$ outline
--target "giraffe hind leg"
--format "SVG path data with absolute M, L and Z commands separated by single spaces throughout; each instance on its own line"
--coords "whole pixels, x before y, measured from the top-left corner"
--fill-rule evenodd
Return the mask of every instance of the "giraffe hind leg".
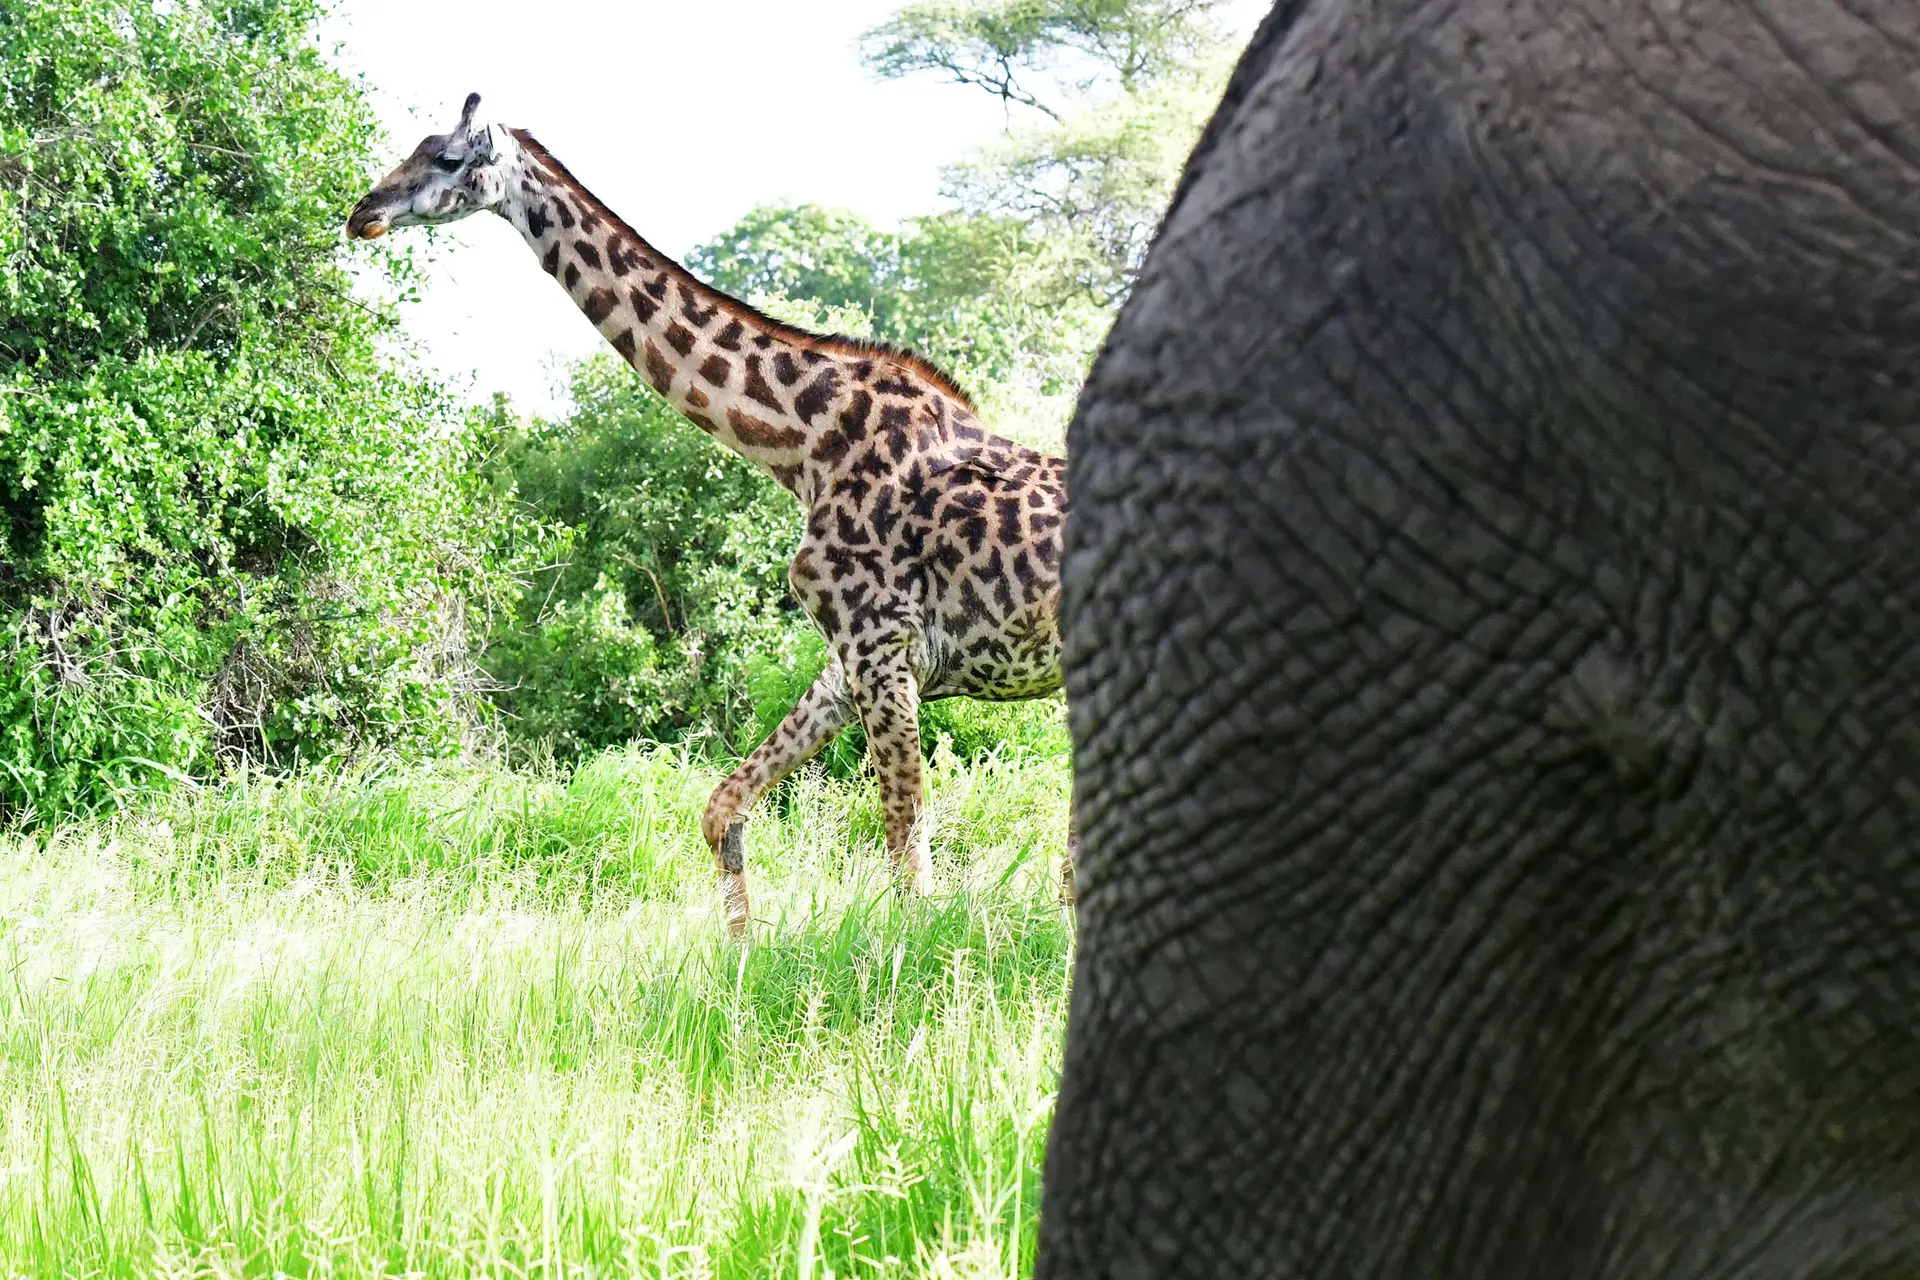
M 875 656 L 861 669 L 851 672 L 849 683 L 866 729 L 868 749 L 879 783 L 888 849 L 903 891 L 914 897 L 931 893 L 930 832 L 924 820 L 924 795 L 918 719 L 919 685 L 907 662 L 903 649 L 884 656 Z
M 744 817 L 761 795 L 814 755 L 853 718 L 844 680 L 838 663 L 830 663 L 778 727 L 713 791 L 702 820 L 702 829 L 719 871 L 729 932 L 737 936 L 743 933 L 752 916 L 745 866 Z

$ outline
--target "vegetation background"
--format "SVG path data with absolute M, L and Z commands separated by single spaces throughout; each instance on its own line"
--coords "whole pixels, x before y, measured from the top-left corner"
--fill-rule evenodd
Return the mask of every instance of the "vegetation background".
M 1059 704 L 936 703 L 925 716 L 945 898 L 906 912 L 884 894 L 877 814 L 857 729 L 773 797 L 750 835 L 772 932 L 749 953 L 719 940 L 697 818 L 707 787 L 787 711 L 825 659 L 784 578 L 802 515 L 783 491 L 683 422 L 609 354 L 574 368 L 572 410 L 552 420 L 452 398 L 410 356 L 396 321 L 418 277 L 406 238 L 348 248 L 341 221 L 400 140 L 379 139 L 362 90 L 317 46 L 318 0 L 0 0 L 0 973 L 0 1274 L 595 1272 L 673 1275 L 1016 1274 L 1025 1264 L 1065 996 L 1071 925 L 1051 903 L 1051 865 L 1063 840 L 1068 751 Z M 789 321 L 911 345 L 950 369 L 1004 432 L 1057 449 L 1068 410 L 1235 52 L 1216 0 L 915 0 L 862 42 L 875 75 L 939 77 L 1007 104 L 1006 137 L 948 168 L 943 206 L 894 228 L 806 204 L 759 207 L 689 255 L 692 270 Z

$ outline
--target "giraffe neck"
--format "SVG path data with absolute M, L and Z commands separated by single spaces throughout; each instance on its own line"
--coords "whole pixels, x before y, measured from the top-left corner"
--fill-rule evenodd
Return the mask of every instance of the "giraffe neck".
M 517 145 L 519 163 L 497 212 L 517 227 L 542 264 L 611 345 L 683 416 L 774 478 L 807 504 L 817 495 L 818 468 L 811 461 L 831 423 L 827 410 L 847 382 L 847 356 L 766 320 L 736 300 L 704 284 L 644 240 L 582 186 L 529 135 L 516 129 L 507 131 Z

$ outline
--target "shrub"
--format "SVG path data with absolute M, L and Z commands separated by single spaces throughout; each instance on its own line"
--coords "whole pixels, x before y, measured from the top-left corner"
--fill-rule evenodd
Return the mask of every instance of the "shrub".
M 242 758 L 277 763 L 332 756 L 375 742 L 440 751 L 462 735 L 469 700 L 465 603 L 500 586 L 476 541 L 486 495 L 463 479 L 475 454 L 474 422 L 379 348 L 390 314 L 354 296 L 339 226 L 371 172 L 372 118 L 355 85 L 325 65 L 309 38 L 320 9 L 310 0 L 34 0 L 0 17 L 0 415 L 0 816 L 96 808 Z M 405 280 L 403 257 L 363 257 L 377 276 Z
M 583 361 L 574 371 L 572 412 L 559 422 L 526 423 L 500 453 L 494 467 L 538 519 L 567 531 L 561 559 L 532 577 L 517 609 L 484 657 L 511 734 L 526 743 L 542 742 L 563 759 L 637 739 L 719 738 L 752 713 L 749 672 L 768 662 L 792 666 L 811 628 L 788 594 L 786 566 L 803 533 L 802 514 L 790 495 L 739 457 L 721 449 L 659 399 L 610 354 Z

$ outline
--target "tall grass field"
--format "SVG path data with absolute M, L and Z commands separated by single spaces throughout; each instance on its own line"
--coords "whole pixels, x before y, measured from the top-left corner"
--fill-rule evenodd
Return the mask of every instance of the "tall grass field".
M 445 764 L 231 783 L 134 816 L 0 839 L 0 1276 L 1006 1277 L 1030 1271 L 1040 1163 L 1056 1085 L 1073 937 L 1054 885 L 1067 822 L 1068 762 L 1041 756 L 963 764 L 939 754 L 929 773 L 938 894 L 905 904 L 891 892 L 874 783 L 803 774 L 760 805 L 747 831 L 758 921 L 750 946 L 727 940 L 698 817 L 718 773 L 671 748 L 601 755 L 567 775 Z

